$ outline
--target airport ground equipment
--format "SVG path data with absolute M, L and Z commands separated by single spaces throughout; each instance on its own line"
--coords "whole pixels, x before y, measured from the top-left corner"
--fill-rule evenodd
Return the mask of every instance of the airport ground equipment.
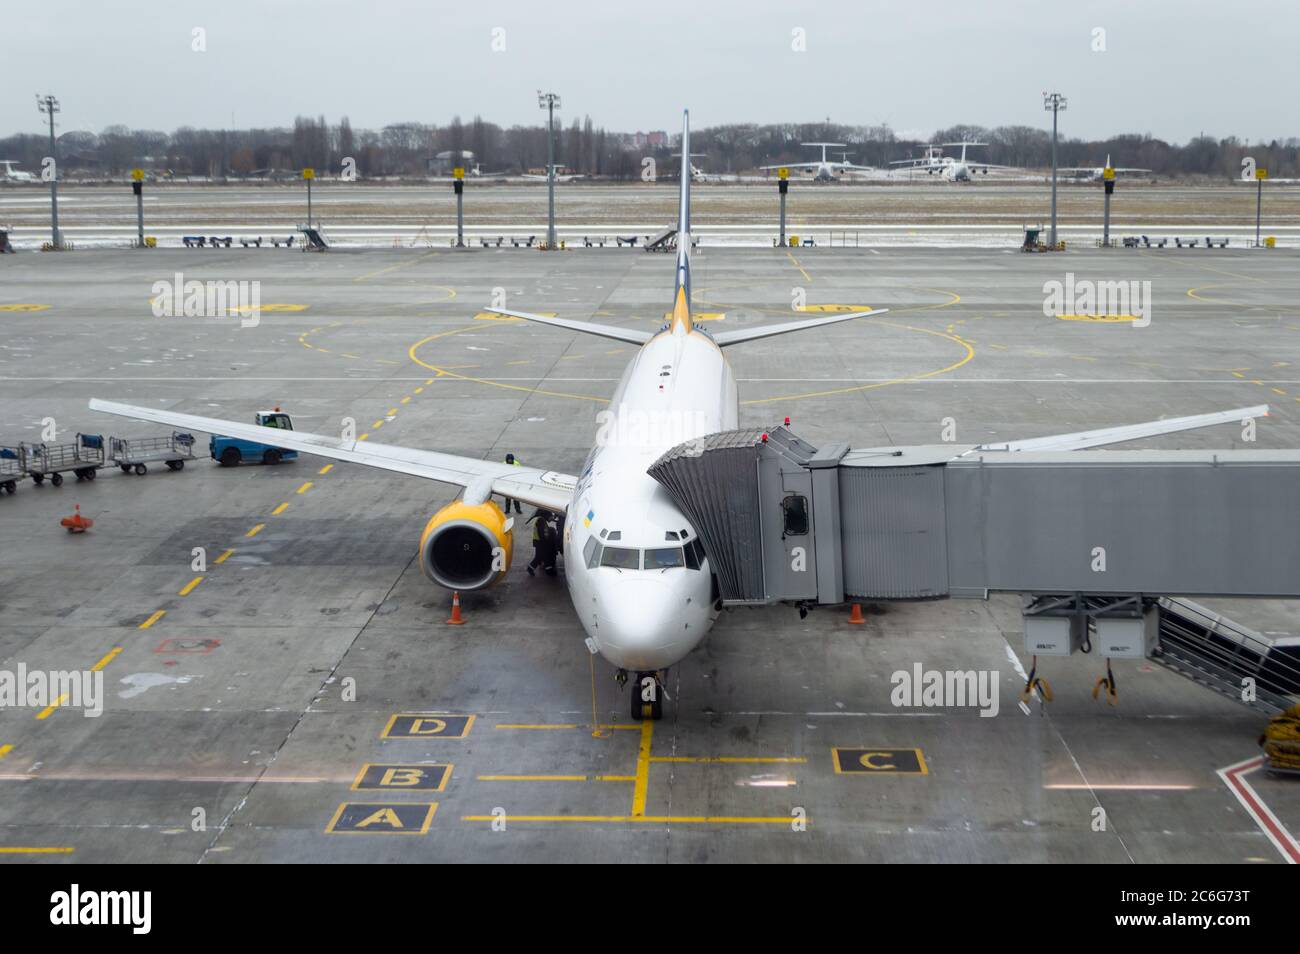
M 196 247 L 205 247 L 207 242 L 206 237 L 199 235 L 187 235 L 181 237 L 185 247 L 189 248 Z
M 262 241 L 261 236 L 249 237 L 242 236 L 238 239 L 242 247 L 247 248 L 251 246 L 256 247 L 261 247 Z
M 1193 238 L 1187 239 L 1175 236 L 1176 248 L 1195 248 L 1198 244 L 1198 239 Z
M 314 251 L 323 251 L 329 248 L 328 242 L 318 226 L 309 224 L 298 227 L 303 236 L 303 246 L 305 250 Z
M 16 492 L 18 482 L 27 476 L 23 465 L 24 450 L 21 445 L 17 447 L 0 447 L 0 489 L 12 495 Z
M 278 248 L 282 246 L 286 248 L 292 247 L 294 243 L 294 236 L 290 235 L 282 242 L 278 239 L 274 237 L 271 239 L 273 246 Z
M 98 469 L 105 463 L 105 442 L 103 436 L 78 433 L 74 442 L 61 444 L 23 444 L 22 449 L 22 458 L 24 469 L 38 486 L 47 478 L 56 487 L 63 483 L 63 474 L 73 472 L 79 480 L 94 480 Z
M 12 226 L 4 225 L 0 225 L 0 254 L 15 252 L 10 240 L 10 236 L 13 230 Z
M 669 228 L 658 234 L 653 236 L 648 236 L 643 247 L 647 251 L 670 251 L 675 249 L 677 230 L 676 228 Z
M 1274 715 L 1258 742 L 1264 749 L 1265 768 L 1276 774 L 1300 777 L 1300 703 Z
M 975 446 L 942 445 L 853 449 L 841 441 L 815 447 L 780 426 L 719 433 L 672 448 L 648 469 L 699 532 L 724 605 L 794 604 L 802 609 L 853 602 L 979 598 L 998 592 L 1022 594 L 1027 653 L 1038 657 L 1092 651 L 1110 658 L 1152 658 L 1227 695 L 1241 698 L 1243 678 L 1253 679 L 1259 707 L 1273 710 L 1300 693 L 1300 640 L 1270 640 L 1210 615 L 1185 597 L 1300 598 L 1300 509 L 1293 505 L 1300 488 L 1300 450 L 1161 451 L 1095 450 L 1103 431 L 1071 435 L 1071 443 L 1052 438 Z M 1263 413 L 1253 408 L 1210 416 L 1219 422 Z
M 1207 236 L 1205 240 L 1207 249 L 1216 247 L 1221 248 L 1227 248 L 1229 243 L 1229 238 L 1225 237 L 1217 239 Z
M 158 436 L 135 438 L 110 437 L 110 460 L 125 473 L 133 472 L 137 475 L 145 475 L 148 470 L 147 463 L 164 462 L 169 470 L 178 471 L 183 469 L 186 461 L 195 460 L 194 450 L 195 438 L 191 433 L 174 432 L 169 436 Z
M 211 435 L 209 445 L 210 456 L 223 466 L 232 467 L 246 461 L 273 465 L 297 458 L 299 452 L 254 441 L 216 435 Z M 294 430 L 291 418 L 277 407 L 271 411 L 259 411 L 254 416 L 254 425 L 290 430 Z
M 67 530 L 69 534 L 80 534 L 90 530 L 94 523 L 93 519 L 84 517 L 80 512 L 79 504 L 74 506 L 74 514 L 70 516 L 62 518 L 60 524 Z

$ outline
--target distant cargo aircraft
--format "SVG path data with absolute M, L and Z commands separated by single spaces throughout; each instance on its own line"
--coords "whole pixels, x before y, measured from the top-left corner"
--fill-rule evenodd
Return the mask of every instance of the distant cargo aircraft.
M 845 143 L 821 142 L 808 142 L 800 144 L 805 147 L 821 147 L 821 160 L 799 163 L 785 163 L 778 165 L 766 165 L 759 168 L 768 171 L 784 168 L 809 170 L 816 181 L 832 181 L 838 178 L 845 172 L 855 173 L 876 171 L 874 167 L 853 164 L 847 161 L 847 153 L 842 154 L 846 159 L 834 160 L 828 158 L 826 149 L 844 147 Z
M 939 175 L 951 181 L 971 181 L 973 175 L 977 173 L 986 175 L 990 169 L 1005 171 L 1015 171 L 1018 167 L 976 162 L 967 158 L 967 148 L 973 146 L 984 146 L 988 143 L 973 141 L 962 141 L 954 143 L 945 143 L 938 145 L 927 145 L 925 153 L 922 157 L 896 161 L 890 164 L 902 166 L 909 169 L 923 169 L 930 175 Z M 960 157 L 946 156 L 942 154 L 942 148 L 961 147 Z
M 1091 181 L 1098 181 L 1104 178 L 1105 169 L 1110 167 L 1110 158 L 1108 154 L 1105 166 L 1095 167 L 1074 167 L 1058 168 L 1058 174 L 1069 177 L 1085 179 Z M 1152 172 L 1151 169 L 1128 167 L 1114 167 L 1113 171 L 1117 174 L 1144 174 Z

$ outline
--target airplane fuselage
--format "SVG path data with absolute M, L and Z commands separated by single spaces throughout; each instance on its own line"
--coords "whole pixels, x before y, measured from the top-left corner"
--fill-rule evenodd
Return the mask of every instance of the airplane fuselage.
M 735 376 L 716 343 L 698 330 L 672 327 L 645 343 L 626 369 L 607 412 L 600 417 L 596 444 L 576 485 L 567 516 L 563 543 L 566 580 L 579 621 L 604 657 L 623 670 L 650 671 L 667 668 L 685 657 L 706 635 L 717 616 L 710 569 L 693 528 L 647 469 L 665 451 L 687 441 L 738 427 L 738 400 Z

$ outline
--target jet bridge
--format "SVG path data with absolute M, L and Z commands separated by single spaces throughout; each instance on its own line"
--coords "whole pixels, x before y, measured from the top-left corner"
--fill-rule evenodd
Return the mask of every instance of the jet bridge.
M 789 602 L 805 607 L 860 601 L 984 598 L 995 591 L 1024 594 L 1027 649 L 1037 655 L 1068 655 L 1095 640 L 1108 657 L 1153 655 L 1178 606 L 1166 597 L 1300 597 L 1300 450 L 1171 451 L 1032 450 L 946 445 L 853 449 L 843 442 L 814 447 L 783 426 L 720 433 L 670 449 L 648 471 L 665 487 L 700 535 L 725 606 Z M 1300 648 L 1287 647 L 1279 689 L 1285 694 L 1300 693 Z M 1202 636 L 1177 642 L 1184 658 L 1200 645 L 1209 654 L 1212 629 L 1177 624 Z M 1230 681 L 1246 669 L 1223 665 L 1220 652 L 1204 663 Z M 1266 645 L 1253 656 L 1256 669 L 1270 656 Z

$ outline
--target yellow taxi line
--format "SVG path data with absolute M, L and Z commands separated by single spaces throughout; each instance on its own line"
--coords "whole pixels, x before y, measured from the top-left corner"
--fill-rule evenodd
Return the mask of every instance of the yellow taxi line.
M 68 697 L 66 693 L 60 695 L 54 702 L 43 709 L 35 718 L 38 720 L 45 720 L 59 707 L 67 701 Z
M 122 646 L 115 646 L 98 662 L 93 666 L 91 672 L 100 671 L 106 667 L 122 650 Z

